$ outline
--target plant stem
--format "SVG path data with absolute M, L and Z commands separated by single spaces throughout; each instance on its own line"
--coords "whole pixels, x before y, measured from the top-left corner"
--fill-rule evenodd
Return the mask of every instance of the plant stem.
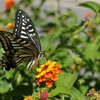
M 57 8 L 56 3 L 56 1 L 55 0 L 51 0 L 54 12 L 55 16 L 56 19 L 58 16 Z
M 97 43 L 100 39 L 100 33 L 96 38 L 93 43 L 96 44 L 97 44 Z

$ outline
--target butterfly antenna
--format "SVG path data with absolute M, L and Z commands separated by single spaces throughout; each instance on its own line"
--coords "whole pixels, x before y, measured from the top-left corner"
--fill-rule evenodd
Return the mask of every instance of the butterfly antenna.
M 46 47 L 45 52 L 49 47 L 53 42 L 54 42 L 55 38 L 53 38 L 49 45 Z
M 53 38 L 49 45 L 46 47 L 45 51 L 47 51 L 47 50 L 52 43 L 54 42 L 55 38 Z M 43 56 L 47 59 L 45 60 L 48 61 L 48 59 L 46 55 Z M 48 52 L 50 50 L 49 48 Z

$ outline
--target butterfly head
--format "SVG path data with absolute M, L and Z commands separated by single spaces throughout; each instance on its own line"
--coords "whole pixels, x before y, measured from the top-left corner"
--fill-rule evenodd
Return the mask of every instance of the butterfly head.
M 45 51 L 40 51 L 38 56 L 38 60 L 42 59 L 45 55 Z

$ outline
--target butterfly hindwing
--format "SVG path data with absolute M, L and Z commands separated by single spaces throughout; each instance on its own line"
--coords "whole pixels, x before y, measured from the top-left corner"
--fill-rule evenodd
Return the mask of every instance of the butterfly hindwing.
M 20 64 L 27 59 L 32 58 L 33 58 L 34 61 L 35 57 L 37 57 L 39 53 L 38 49 L 32 44 L 24 39 L 21 38 L 14 34 L 8 32 L 2 31 L 0 31 L 0 41 L 4 49 L 5 53 L 4 53 L 1 61 L 1 65 L 4 67 L 5 67 L 6 70 L 11 70 L 9 69 L 14 68 Z
M 41 47 L 39 39 L 38 34 L 34 25 L 32 21 L 28 15 L 23 11 L 19 9 L 16 11 L 15 20 L 15 25 L 13 33 L 21 37 L 22 38 L 26 39 L 27 40 L 37 47 L 40 52 Z

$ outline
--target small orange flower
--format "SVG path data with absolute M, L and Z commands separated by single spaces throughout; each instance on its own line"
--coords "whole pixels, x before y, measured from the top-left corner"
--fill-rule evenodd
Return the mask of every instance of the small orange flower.
M 86 16 L 90 17 L 90 18 L 95 14 L 93 12 L 89 12 L 85 14 L 87 15 Z
M 50 65 L 51 63 L 51 61 L 47 61 L 46 64 L 42 64 L 45 65 Z
M 51 79 L 54 81 L 58 79 L 58 78 L 56 74 L 52 74 Z
M 59 69 L 59 73 L 63 73 L 63 71 Z
M 2 28 L 0 28 L 0 31 L 6 31 L 6 29 Z
M 49 28 L 48 31 L 50 32 L 54 32 L 55 29 L 53 28 Z
M 73 70 L 76 70 L 76 66 L 72 65 L 74 66 L 71 66 L 72 71 Z
M 41 82 L 46 80 L 46 79 L 45 75 L 44 75 L 40 77 Z
M 27 100 L 27 98 L 24 98 L 24 100 Z
M 39 77 L 36 81 L 38 86 L 39 84 L 40 86 L 40 82 L 41 84 Z
M 32 100 L 32 99 L 29 95 L 26 99 L 25 97 L 24 100 Z
M 83 67 L 83 64 L 81 62 L 80 67 Z
M 14 28 L 15 25 L 11 23 L 9 23 L 5 26 L 7 27 L 12 28 Z
M 94 34 L 93 33 L 89 33 L 89 37 L 92 37 Z
M 58 68 L 53 68 L 52 71 L 54 73 L 59 73 L 59 72 Z
M 91 91 L 92 89 L 92 91 L 96 89 L 92 88 Z
M 46 78 L 50 78 L 52 74 L 53 73 L 47 72 L 46 72 L 45 76 Z
M 11 7 L 15 6 L 15 2 L 12 0 L 6 0 L 5 5 L 6 9 L 9 10 L 11 9 Z
M 11 24 L 10 28 L 14 28 L 15 24 Z
M 56 68 L 61 68 L 61 66 L 56 64 L 55 65 Z
M 40 68 L 37 69 L 37 73 L 38 73 L 36 76 L 37 80 L 36 81 L 38 85 L 43 81 L 47 80 L 46 83 L 47 86 L 50 87 L 52 86 L 53 82 L 50 80 L 53 80 L 54 81 L 58 79 L 57 74 L 58 73 L 63 73 L 61 69 L 60 70 L 61 66 L 56 64 L 58 62 L 55 62 L 47 61 L 46 64 L 40 65 Z
M 46 85 L 49 87 L 51 87 L 53 83 L 50 79 L 46 81 Z

